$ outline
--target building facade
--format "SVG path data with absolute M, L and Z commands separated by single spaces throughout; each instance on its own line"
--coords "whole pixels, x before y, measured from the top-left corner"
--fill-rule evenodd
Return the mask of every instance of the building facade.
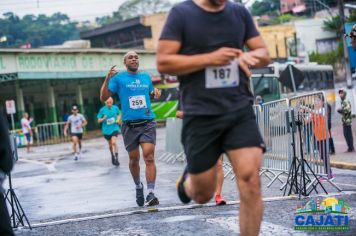
M 160 34 L 167 17 L 167 13 L 159 13 L 150 15 L 142 16 L 131 19 L 125 21 L 113 23 L 108 25 L 91 30 L 83 32 L 82 31 L 80 35 L 81 39 L 90 40 L 92 48 L 130 48 L 147 49 L 151 50 L 156 48 Z
M 100 89 L 105 76 L 108 71 L 113 65 L 117 65 L 117 70 L 124 70 L 123 56 L 128 50 L 106 49 L 0 49 L 0 106 L 4 108 L 6 100 L 14 100 L 16 103 L 16 108 L 17 112 L 15 116 L 16 126 L 19 129 L 19 122 L 24 112 L 29 112 L 35 123 L 40 124 L 63 121 L 65 116 L 71 113 L 71 105 L 75 104 L 79 106 L 80 112 L 84 113 L 89 122 L 88 128 L 93 129 L 98 127 L 96 123 L 96 114 L 98 110 L 102 105 L 99 98 Z M 140 69 L 147 71 L 153 75 L 157 74 L 155 62 L 155 54 L 153 51 L 139 50 L 140 60 Z

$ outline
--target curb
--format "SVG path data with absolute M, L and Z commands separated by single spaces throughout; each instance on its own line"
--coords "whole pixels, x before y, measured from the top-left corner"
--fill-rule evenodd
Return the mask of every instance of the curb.
M 346 162 L 342 162 L 332 161 L 330 163 L 331 167 L 343 169 L 356 170 L 356 164 Z

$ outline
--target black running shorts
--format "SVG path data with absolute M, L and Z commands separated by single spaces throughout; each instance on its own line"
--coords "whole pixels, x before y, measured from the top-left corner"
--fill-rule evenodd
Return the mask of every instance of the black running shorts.
M 119 133 L 118 131 L 115 131 L 109 135 L 105 135 L 104 133 L 104 138 L 108 141 L 110 141 L 113 136 L 117 137 Z
M 82 140 L 83 134 L 84 133 L 71 133 L 72 138 L 74 136 L 75 136 L 80 140 Z
M 256 123 L 255 116 L 252 106 L 248 106 L 238 110 L 221 115 L 207 116 L 193 116 L 185 115 L 183 119 L 182 142 L 186 153 L 189 173 L 196 174 L 206 171 L 215 165 L 221 154 L 227 151 L 247 147 L 261 147 L 265 152 L 265 145 Z

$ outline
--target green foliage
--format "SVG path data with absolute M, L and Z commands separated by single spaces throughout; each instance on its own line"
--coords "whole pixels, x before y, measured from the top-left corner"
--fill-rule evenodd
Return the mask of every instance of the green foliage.
M 326 53 L 321 53 L 313 52 L 310 54 L 309 55 L 309 60 L 312 62 L 316 62 L 319 64 L 325 64 L 332 65 L 333 67 L 337 66 L 335 65 L 340 62 L 340 61 L 343 57 L 344 50 L 342 41 L 340 39 L 338 46 L 338 48 L 334 51 Z
M 324 21 L 323 29 L 327 31 L 334 32 L 336 32 L 338 35 L 339 36 L 343 34 L 343 29 L 341 29 L 341 22 L 339 14 L 338 16 L 334 16 Z M 346 16 L 346 22 L 356 22 L 356 12 L 354 9 L 347 18 Z
M 155 13 L 167 11 L 172 6 L 170 0 L 127 0 L 119 7 L 117 11 L 113 12 L 112 16 L 107 16 L 96 18 L 96 22 L 100 25 L 104 25 L 112 23 L 118 21 L 120 21 L 136 17 L 142 15 L 152 14 Z
M 0 18 L 0 36 L 7 36 L 7 41 L 0 44 L 0 47 L 18 47 L 27 43 L 29 43 L 35 48 L 41 46 L 61 44 L 66 40 L 77 39 L 79 38 L 79 32 L 76 26 L 77 22 L 72 22 L 67 15 L 60 13 L 56 13 L 51 16 L 48 16 L 41 14 L 37 16 L 33 15 L 26 15 L 22 18 L 19 17 L 11 12 L 3 14 L 4 18 Z
M 312 62 L 316 62 L 319 64 L 324 64 L 331 65 L 335 66 L 338 61 L 339 61 L 338 53 L 337 51 L 334 51 L 330 52 L 321 54 L 319 53 L 313 52 L 310 54 L 309 55 L 309 60 Z
M 280 1 L 278 0 L 264 0 L 262 1 L 258 0 L 253 3 L 250 9 L 251 9 L 251 14 L 255 16 L 268 15 L 274 15 L 280 8 Z

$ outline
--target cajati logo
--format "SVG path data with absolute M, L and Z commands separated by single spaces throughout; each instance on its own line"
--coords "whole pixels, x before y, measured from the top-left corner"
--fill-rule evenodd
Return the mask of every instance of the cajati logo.
M 350 230 L 349 222 L 349 218 L 348 214 L 350 210 L 350 205 L 346 203 L 343 199 L 339 199 L 332 197 L 328 197 L 324 199 L 319 198 L 310 200 L 303 205 L 298 205 L 295 214 L 295 220 L 294 229 L 297 230 Z

